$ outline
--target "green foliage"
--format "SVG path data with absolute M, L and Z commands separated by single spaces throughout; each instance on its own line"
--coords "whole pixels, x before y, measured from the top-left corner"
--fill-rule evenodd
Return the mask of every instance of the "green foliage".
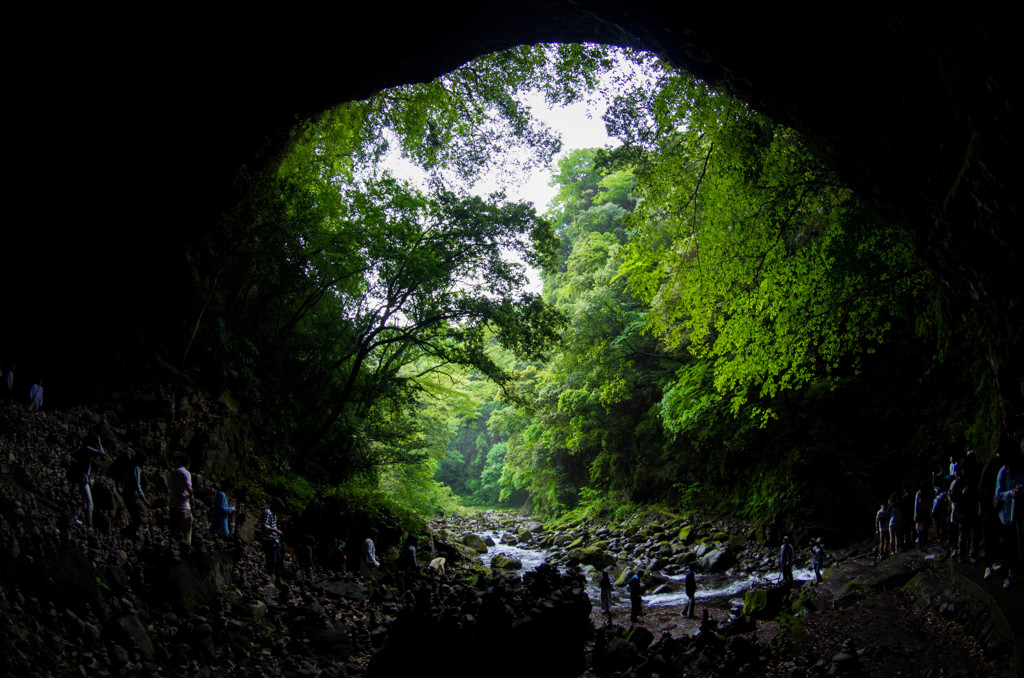
M 893 310 L 918 291 L 926 278 L 903 232 L 873 217 L 811 152 L 795 132 L 772 123 L 744 105 L 685 75 L 669 74 L 654 92 L 633 92 L 621 99 L 612 120 L 630 146 L 603 160 L 633 163 L 636 178 L 635 194 L 642 199 L 628 221 L 630 237 L 621 274 L 628 279 L 629 289 L 652 307 L 645 326 L 670 347 L 687 348 L 695 357 L 712 361 L 714 390 L 728 401 L 733 414 L 745 410 L 763 423 L 772 415 L 757 402 L 803 387 L 822 375 L 859 369 L 861 356 L 883 341 L 891 327 Z M 692 375 L 685 375 L 667 410 L 691 418 L 714 403 L 694 396 Z
M 532 116 L 521 94 L 531 91 L 540 92 L 549 103 L 566 104 L 577 100 L 597 87 L 600 74 L 614 66 L 609 48 L 598 45 L 525 45 L 478 58 L 430 82 L 410 84 L 388 89 L 367 100 L 343 104 L 295 130 L 295 147 L 314 159 L 324 176 L 348 179 L 377 165 L 392 148 L 425 170 L 450 181 L 469 181 L 485 170 L 503 168 L 510 176 L 528 165 L 543 165 L 560 149 L 560 138 Z M 281 168 L 289 172 L 302 171 L 306 167 L 286 158 Z
M 525 93 L 540 92 L 548 101 L 569 102 L 593 92 L 613 61 L 609 47 L 525 46 L 475 60 L 432 82 L 407 85 L 329 110 L 296 126 L 292 145 L 268 174 L 239 177 L 248 197 L 225 215 L 219 230 L 191 253 L 196 312 L 181 354 L 182 375 L 228 375 L 230 388 L 248 408 L 261 443 L 250 468 L 298 507 L 328 510 L 346 493 L 363 523 L 395 524 L 464 503 L 518 505 L 529 498 L 540 514 L 624 517 L 661 501 L 727 512 L 770 525 L 809 518 L 802 507 L 828 502 L 828 491 L 868 492 L 871 463 L 853 451 L 862 440 L 831 440 L 816 427 L 859 395 L 856 382 L 895 338 L 935 337 L 934 370 L 959 359 L 975 367 L 980 355 L 958 353 L 973 321 L 946 317 L 904 232 L 869 212 L 794 131 L 775 124 L 744 104 L 640 54 L 625 57 L 648 68 L 646 75 L 612 83 L 616 99 L 605 124 L 624 144 L 613 151 L 575 150 L 558 161 L 555 196 L 544 217 L 498 193 L 483 199 L 463 190 L 486 168 L 549 163 L 561 143 L 530 115 Z M 948 415 L 939 434 L 915 442 L 928 453 L 945 444 L 993 445 L 1000 404 L 993 399 L 974 411 Z M 396 151 L 425 171 L 423 188 L 396 180 L 381 161 Z M 543 271 L 544 295 L 527 294 L 526 264 Z
M 302 513 L 316 497 L 316 490 L 309 480 L 294 473 L 286 472 L 272 477 L 265 487 L 270 496 L 287 497 L 290 510 Z
M 509 439 L 501 482 L 508 488 L 528 490 L 538 511 L 553 515 L 577 505 L 581 499 L 579 492 L 612 492 L 622 500 L 639 487 L 657 493 L 660 482 L 674 471 L 672 463 L 657 468 L 638 459 L 664 446 L 653 407 L 661 395 L 661 386 L 679 364 L 675 356 L 659 351 L 653 338 L 642 336 L 645 309 L 627 294 L 624 282 L 614 280 L 622 262 L 619 253 L 625 238 L 622 222 L 633 202 L 628 190 L 632 183 L 631 173 L 622 171 L 604 178 L 593 170 L 594 150 L 574 152 L 562 160 L 555 181 L 560 187 L 550 215 L 561 221 L 560 268 L 545 277 L 545 295 L 568 319 L 557 350 L 545 366 L 529 376 L 538 385 L 525 390 L 534 393 L 529 406 L 519 412 L 524 422 Z

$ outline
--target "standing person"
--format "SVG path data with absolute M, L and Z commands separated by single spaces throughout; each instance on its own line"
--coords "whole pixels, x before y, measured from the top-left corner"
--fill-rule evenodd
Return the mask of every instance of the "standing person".
M 93 525 L 93 517 L 94 505 L 91 492 L 92 479 L 91 474 L 91 465 L 94 458 L 106 456 L 98 434 L 94 434 L 85 439 L 73 458 L 69 470 L 69 479 L 78 489 L 82 497 L 82 502 L 75 510 L 74 521 L 78 524 L 82 524 L 79 517 L 84 509 L 86 522 L 90 529 Z M 88 440 L 94 440 L 94 445 L 88 445 Z
M 15 366 L 11 364 L 6 374 L 4 383 L 5 385 L 5 394 L 7 398 L 12 399 L 14 398 L 14 376 Z
M 611 604 L 612 582 L 606 569 L 601 572 L 599 583 L 600 595 L 600 605 L 603 612 L 607 615 L 610 623 L 612 618 L 611 609 Z
M 888 504 L 883 502 L 876 513 L 875 520 L 875 530 L 877 538 L 877 543 L 876 558 L 883 559 L 887 555 L 889 541 L 888 534 L 889 510 Z
M 930 484 L 926 481 L 922 480 L 915 495 L 914 504 L 914 521 L 916 532 L 916 542 L 919 547 L 923 549 L 927 546 L 928 533 L 931 521 L 932 499 L 930 491 Z
M 229 479 L 223 482 L 220 490 L 216 493 L 213 501 L 212 522 L 212 529 L 215 534 L 231 535 L 229 520 L 235 511 L 235 506 L 229 505 L 226 492 L 233 490 L 233 482 Z
M 949 527 L 948 499 L 947 494 L 949 486 L 949 481 L 947 477 L 938 472 L 932 472 L 932 486 L 934 497 L 932 508 L 932 519 L 936 527 L 936 534 L 937 542 L 941 544 L 945 539 L 948 543 Z
M 130 458 L 130 465 L 123 479 L 122 496 L 125 502 L 130 516 L 130 520 L 124 531 L 125 536 L 132 539 L 136 537 L 138 529 L 143 525 L 143 506 L 152 507 L 151 502 L 145 497 L 141 481 L 141 467 L 149 459 L 145 451 L 139 451 Z
M 173 470 L 168 478 L 169 501 L 171 536 L 182 540 L 187 545 L 191 547 L 193 520 L 190 502 L 194 502 L 194 498 L 190 468 L 190 457 L 186 455 L 180 455 L 178 463 L 178 467 Z
M 780 554 L 780 567 L 782 574 L 783 583 L 786 587 L 793 585 L 793 566 L 795 557 L 795 553 L 788 536 L 783 536 L 783 543 Z
M 43 381 L 40 377 L 31 387 L 29 393 L 29 401 L 26 409 L 30 412 L 37 411 L 41 409 L 43 402 Z
M 400 552 L 398 566 L 401 571 L 412 573 L 416 572 L 419 568 L 416 553 L 416 547 L 418 540 L 415 535 L 410 534 L 407 538 L 405 544 Z
M 817 583 L 823 581 L 822 572 L 824 566 L 825 554 L 825 550 L 821 537 L 811 541 L 812 563 L 813 570 Z
M 644 573 L 644 569 L 638 569 L 630 579 L 628 583 L 631 607 L 631 624 L 635 625 L 639 617 L 643 617 L 642 598 L 641 596 L 642 592 L 641 578 Z
M 278 525 L 278 513 L 283 513 L 285 509 L 284 501 L 279 497 L 275 497 L 263 508 L 261 520 L 262 535 L 261 542 L 266 558 L 267 573 L 274 578 L 277 585 L 282 585 L 283 565 L 283 552 L 281 542 L 283 534 Z
M 1003 454 L 1002 449 L 998 449 L 993 457 L 986 462 L 980 475 L 978 490 L 980 502 L 980 528 L 983 534 L 984 552 L 984 579 L 988 579 L 995 573 L 995 564 L 999 554 L 999 541 L 1001 524 L 999 518 L 999 513 L 994 504 L 997 476 L 1003 465 Z
M 963 462 L 966 486 L 963 494 L 966 498 L 966 508 L 964 516 L 964 523 L 967 533 L 967 537 L 961 551 L 963 556 L 969 558 L 972 564 L 978 563 L 978 553 L 981 541 L 980 526 L 980 498 L 978 491 L 981 469 L 978 463 L 976 452 L 972 449 L 968 449 Z
M 335 540 L 334 547 L 331 551 L 331 564 L 336 571 L 344 574 L 347 570 L 347 556 L 345 552 L 347 545 L 347 541 L 349 537 L 347 532 Z
M 914 543 L 912 536 L 915 531 L 914 524 L 914 504 L 915 494 L 911 482 L 905 482 L 903 488 L 903 493 L 900 497 L 900 505 L 902 521 L 900 525 L 901 545 L 906 551 L 913 547 Z
M 1024 462 L 1019 452 L 1014 451 L 1007 455 L 1004 465 L 998 473 L 994 499 L 1000 522 L 1003 527 L 1004 560 L 1007 564 L 1007 577 L 1003 584 L 1004 588 L 1009 588 L 1022 563 L 1022 545 L 1021 524 L 1024 511 L 1024 500 L 1021 505 L 1016 502 L 1020 498 L 1024 499 Z
M 968 478 L 967 464 L 966 460 L 956 466 L 955 477 L 949 491 L 949 497 L 952 507 L 951 518 L 957 537 L 957 543 L 953 554 L 961 564 L 965 562 L 971 549 L 973 532 L 978 512 L 977 499 L 975 492 L 976 487 Z
M 894 555 L 900 552 L 903 546 L 901 533 L 902 519 L 902 512 L 900 504 L 900 498 L 898 494 L 894 492 L 890 497 L 889 504 L 889 529 L 890 553 Z
M 374 568 L 379 568 L 380 564 L 376 557 L 375 545 L 374 541 L 380 532 L 375 528 L 370 528 L 367 536 L 363 543 L 362 550 L 362 555 L 360 565 L 360 572 L 367 572 Z
M 297 547 L 295 551 L 300 570 L 306 573 L 312 583 L 315 581 L 314 568 L 314 550 L 316 543 L 315 535 L 306 535 L 302 543 Z
M 684 584 L 687 601 L 684 613 L 689 618 L 695 618 L 695 604 L 696 584 L 695 575 L 691 566 L 686 566 Z

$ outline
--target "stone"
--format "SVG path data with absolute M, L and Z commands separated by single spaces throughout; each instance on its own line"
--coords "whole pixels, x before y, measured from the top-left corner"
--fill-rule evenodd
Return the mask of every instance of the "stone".
M 522 569 L 522 564 L 521 560 L 501 554 L 497 554 L 492 558 L 490 564 L 492 569 L 502 569 L 509 570 Z
M 566 555 L 566 561 L 570 564 L 581 564 L 590 565 L 601 570 L 614 564 L 615 558 L 599 547 L 584 547 L 569 550 Z
M 486 553 L 488 548 L 487 545 L 482 538 L 475 534 L 471 533 L 467 533 L 461 536 L 461 544 L 462 544 L 472 549 L 478 553 Z
M 700 569 L 706 572 L 712 572 L 717 573 L 724 572 L 735 561 L 735 557 L 729 550 L 722 548 L 718 548 L 708 552 L 698 560 L 698 565 Z

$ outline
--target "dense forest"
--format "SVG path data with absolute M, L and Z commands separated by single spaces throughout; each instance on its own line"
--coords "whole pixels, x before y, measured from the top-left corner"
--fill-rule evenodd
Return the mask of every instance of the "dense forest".
M 224 378 L 247 408 L 259 446 L 250 461 L 265 482 L 307 502 L 352 492 L 369 493 L 421 514 L 466 503 L 530 508 L 548 517 L 570 511 L 612 512 L 639 504 L 665 504 L 741 516 L 769 529 L 803 525 L 823 530 L 845 529 L 861 520 L 879 498 L 970 447 L 988 455 L 999 442 L 998 404 L 968 317 L 953 317 L 906 230 L 875 215 L 795 131 L 774 123 L 747 104 L 647 54 L 591 45 L 534 45 L 481 57 L 431 82 L 404 86 L 328 110 L 296 127 L 288 151 L 267 169 L 241 176 L 246 197 L 190 255 L 197 311 L 176 369 L 200 379 Z M 603 121 L 619 146 L 562 153 L 559 137 L 532 115 L 522 96 L 531 91 L 555 105 L 599 97 L 610 102 Z M 551 164 L 557 160 L 555 200 L 542 213 L 499 192 L 483 197 L 470 191 L 480 174 L 496 171 L 512 182 L 523 166 Z M 414 183 L 391 170 L 396 155 L 420 168 L 424 180 Z M 543 290 L 530 286 L 529 269 L 541 272 Z

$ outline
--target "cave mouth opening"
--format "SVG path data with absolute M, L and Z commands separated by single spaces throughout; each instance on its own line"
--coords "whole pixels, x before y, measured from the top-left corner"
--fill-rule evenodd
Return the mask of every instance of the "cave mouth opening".
M 2 354 L 28 372 L 46 373 L 58 394 L 60 383 L 102 381 L 159 357 L 173 362 L 175 352 L 163 346 L 165 338 L 188 334 L 189 272 L 181 261 L 237 198 L 237 167 L 263 165 L 281 149 L 295 120 L 401 83 L 425 82 L 482 54 L 531 42 L 597 42 L 650 50 L 712 82 L 730 88 L 779 121 L 805 132 L 846 178 L 883 213 L 908 226 L 931 267 L 949 290 L 948 314 L 957 317 L 978 308 L 980 341 L 987 343 L 995 382 L 1014 412 L 1022 409 L 1020 333 L 1022 301 L 1015 273 L 1022 249 L 1018 199 L 1008 188 L 1022 183 L 1015 158 L 1021 141 L 1011 112 L 1021 109 L 1013 83 L 1018 17 L 1001 9 L 944 5 L 923 13 L 895 6 L 805 14 L 797 8 L 751 7 L 740 13 L 691 6 L 667 7 L 662 3 L 536 2 L 529 1 L 476 7 L 364 8 L 322 16 L 321 26 L 362 27 L 366 40 L 310 40 L 308 17 L 251 17 L 242 30 L 236 16 L 221 25 L 212 17 L 200 27 L 184 21 L 177 33 L 116 35 L 98 52 L 94 33 L 49 26 L 55 54 L 68 49 L 65 68 L 45 74 L 49 87 L 41 92 L 34 71 L 19 71 L 22 99 L 40 104 L 25 108 L 15 149 L 21 168 L 19 189 L 27 204 L 51 205 L 55 197 L 91 219 L 60 218 L 46 228 L 19 228 L 23 243 L 3 270 L 6 289 L 19 290 L 8 299 L 8 325 L 33 330 L 5 335 Z M 45 181 L 56 159 L 69 157 L 66 138 L 68 102 L 91 102 L 76 111 L 76 155 L 92 169 L 59 187 Z M 127 46 L 131 65 L 145 64 L 147 77 L 120 68 L 111 56 Z M 180 36 L 192 36 L 191 59 L 182 59 Z M 102 333 L 82 331 L 96 324 L 102 317 Z M 50 285 L 31 284 L 42 275 Z

